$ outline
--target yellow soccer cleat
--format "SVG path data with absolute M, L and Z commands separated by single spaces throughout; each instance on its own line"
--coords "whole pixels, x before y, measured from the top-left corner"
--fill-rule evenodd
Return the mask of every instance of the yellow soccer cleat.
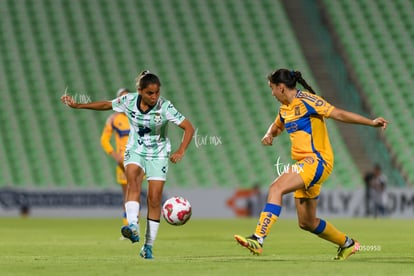
M 349 246 L 344 248 L 340 247 L 338 248 L 338 252 L 336 258 L 335 256 L 334 260 L 344 260 L 346 259 L 357 252 L 358 250 L 359 252 L 360 244 L 358 241 L 354 240 L 353 239 L 353 243 Z
M 260 244 L 254 236 L 247 237 L 243 237 L 239 235 L 234 235 L 234 237 L 238 243 L 242 246 L 247 248 L 248 249 L 255 255 L 259 255 L 263 252 L 262 246 L 263 248 L 262 244 Z

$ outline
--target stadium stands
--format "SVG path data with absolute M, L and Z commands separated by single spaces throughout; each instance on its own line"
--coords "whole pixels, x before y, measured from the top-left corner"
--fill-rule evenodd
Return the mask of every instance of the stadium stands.
M 351 67 L 356 73 L 357 79 L 374 114 L 381 114 L 390 120 L 390 129 L 384 133 L 388 145 L 405 175 L 409 183 L 414 183 L 414 172 L 412 168 L 414 152 L 413 148 L 414 142 L 412 131 L 414 124 L 410 119 L 413 115 L 414 99 L 409 91 L 413 85 L 414 69 L 412 55 L 412 46 L 414 42 L 414 2 L 402 0 L 392 1 L 383 0 L 373 1 L 354 0 L 350 1 L 333 1 L 323 0 L 329 15 L 329 19 L 332 23 Z
M 67 87 L 68 93 L 79 97 L 87 95 L 91 100 L 112 99 L 118 87 L 134 88 L 134 77 L 142 70 L 149 69 L 159 75 L 163 83 L 163 95 L 174 102 L 178 109 L 190 118 L 198 131 L 198 138 L 206 138 L 206 144 L 193 144 L 182 163 L 170 166 L 169 186 L 182 186 L 223 187 L 250 186 L 255 183 L 268 184 L 276 175 L 275 165 L 278 156 L 285 165 L 291 163 L 289 149 L 290 141 L 285 133 L 272 148 L 261 147 L 260 139 L 275 116 L 279 104 L 271 97 L 265 76 L 272 70 L 281 67 L 300 69 L 309 82 L 317 86 L 302 54 L 280 2 L 268 0 L 259 1 L 239 0 L 222 1 L 218 0 L 200 1 L 180 0 L 163 1 L 125 0 L 120 1 L 100 0 L 56 0 L 22 1 L 0 0 L 0 52 L 0 70 L 2 98 L 1 120 L 3 124 L 0 152 L 2 167 L 0 186 L 56 188 L 109 188 L 115 186 L 114 163 L 100 148 L 99 137 L 108 112 L 77 111 L 68 109 L 58 101 Z M 327 187 L 353 187 L 362 185 L 362 180 L 334 124 L 328 122 L 336 155 L 336 165 Z M 171 126 L 170 135 L 176 148 L 180 140 L 181 130 Z

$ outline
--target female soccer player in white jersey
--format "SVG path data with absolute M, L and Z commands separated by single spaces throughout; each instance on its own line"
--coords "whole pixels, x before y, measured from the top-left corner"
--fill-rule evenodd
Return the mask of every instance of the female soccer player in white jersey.
M 127 180 L 127 194 L 125 200 L 125 206 L 128 224 L 121 229 L 122 235 L 134 243 L 140 240 L 138 223 L 139 207 L 139 199 L 144 174 L 148 181 L 148 194 L 147 199 L 148 209 L 145 242 L 140 252 L 140 256 L 146 259 L 153 259 L 152 247 L 156 238 L 160 222 L 162 193 L 168 169 L 168 158 L 174 163 L 179 162 L 184 156 L 185 152 L 193 137 L 194 129 L 190 121 L 177 111 L 171 102 L 160 96 L 161 83 L 158 77 L 148 71 L 144 71 L 137 77 L 136 82 L 137 93 L 130 93 L 110 101 L 103 101 L 84 104 L 78 104 L 68 95 L 61 96 L 61 101 L 70 107 L 79 109 L 108 110 L 112 109 L 118 112 L 124 112 L 128 117 L 131 129 L 124 157 L 124 163 Z M 167 136 L 167 130 L 168 122 L 172 122 L 184 130 L 184 136 L 178 149 L 170 157 L 171 147 L 170 142 Z

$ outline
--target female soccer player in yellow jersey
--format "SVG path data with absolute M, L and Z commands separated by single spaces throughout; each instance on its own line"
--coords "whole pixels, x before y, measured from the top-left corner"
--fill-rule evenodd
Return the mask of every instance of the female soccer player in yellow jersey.
M 343 260 L 358 251 L 360 245 L 357 241 L 338 230 L 329 222 L 316 216 L 317 203 L 322 183 L 327 179 L 333 168 L 333 155 L 324 118 L 332 118 L 340 122 L 386 128 L 388 122 L 382 116 L 372 120 L 351 112 L 346 111 L 333 106 L 318 96 L 302 77 L 300 72 L 280 69 L 271 73 L 268 77 L 268 82 L 273 95 L 281 104 L 278 114 L 262 139 L 262 145 L 271 146 L 274 138 L 280 134 L 286 129 L 290 137 L 292 159 L 296 161 L 294 168 L 275 179 L 270 186 L 267 201 L 261 214 L 254 234 L 248 237 L 238 235 L 234 236 L 238 243 L 248 249 L 254 254 L 261 254 L 264 240 L 269 233 L 272 226 L 277 220 L 281 212 L 283 195 L 294 192 L 299 227 L 339 246 L 335 260 Z M 301 84 L 308 92 L 296 89 L 297 82 Z
M 127 183 L 123 162 L 126 145 L 128 141 L 129 134 L 130 128 L 129 124 L 128 119 L 125 113 L 119 112 L 115 112 L 110 115 L 106 121 L 101 137 L 101 145 L 104 151 L 109 155 L 115 160 L 117 164 L 116 171 L 116 178 L 122 189 L 124 199 L 126 195 Z M 125 88 L 120 88 L 117 92 L 117 97 L 120 97 L 130 92 Z M 124 209 L 123 222 L 124 225 L 128 225 L 126 217 L 125 207 Z M 115 150 L 111 143 L 111 138 L 113 134 L 115 138 Z
M 179 112 L 170 101 L 160 96 L 161 83 L 158 77 L 148 71 L 144 71 L 137 77 L 136 86 L 138 92 L 126 94 L 111 101 L 103 101 L 84 104 L 78 104 L 68 95 L 61 96 L 61 102 L 73 108 L 99 110 L 113 110 L 119 112 L 123 112 L 127 115 L 130 126 L 130 133 L 124 156 L 124 164 L 127 181 L 127 194 L 125 200 L 125 206 L 127 218 L 129 225 L 122 227 L 121 232 L 124 237 L 129 239 L 134 243 L 140 240 L 138 220 L 142 182 L 145 175 L 148 182 L 147 203 L 148 208 L 145 241 L 140 253 L 141 258 L 153 259 L 152 248 L 157 235 L 160 222 L 162 193 L 168 170 L 168 160 L 174 163 L 179 162 L 184 156 L 185 152 L 191 141 L 194 133 L 194 129 L 190 121 Z M 171 155 L 171 145 L 167 135 L 167 126 L 170 121 L 184 130 L 184 135 L 178 149 Z

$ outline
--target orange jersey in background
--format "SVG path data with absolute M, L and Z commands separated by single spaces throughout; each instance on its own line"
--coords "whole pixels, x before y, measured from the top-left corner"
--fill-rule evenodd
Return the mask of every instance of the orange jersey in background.
M 101 144 L 104 150 L 107 154 L 111 154 L 114 150 L 113 146 L 112 146 L 110 141 L 113 133 L 115 138 L 115 152 L 123 156 L 128 139 L 130 130 L 129 122 L 127 116 L 123 113 L 115 113 L 110 115 L 107 120 L 101 136 Z M 121 184 L 125 184 L 127 183 L 125 175 L 123 170 L 117 165 L 116 172 L 117 182 Z

